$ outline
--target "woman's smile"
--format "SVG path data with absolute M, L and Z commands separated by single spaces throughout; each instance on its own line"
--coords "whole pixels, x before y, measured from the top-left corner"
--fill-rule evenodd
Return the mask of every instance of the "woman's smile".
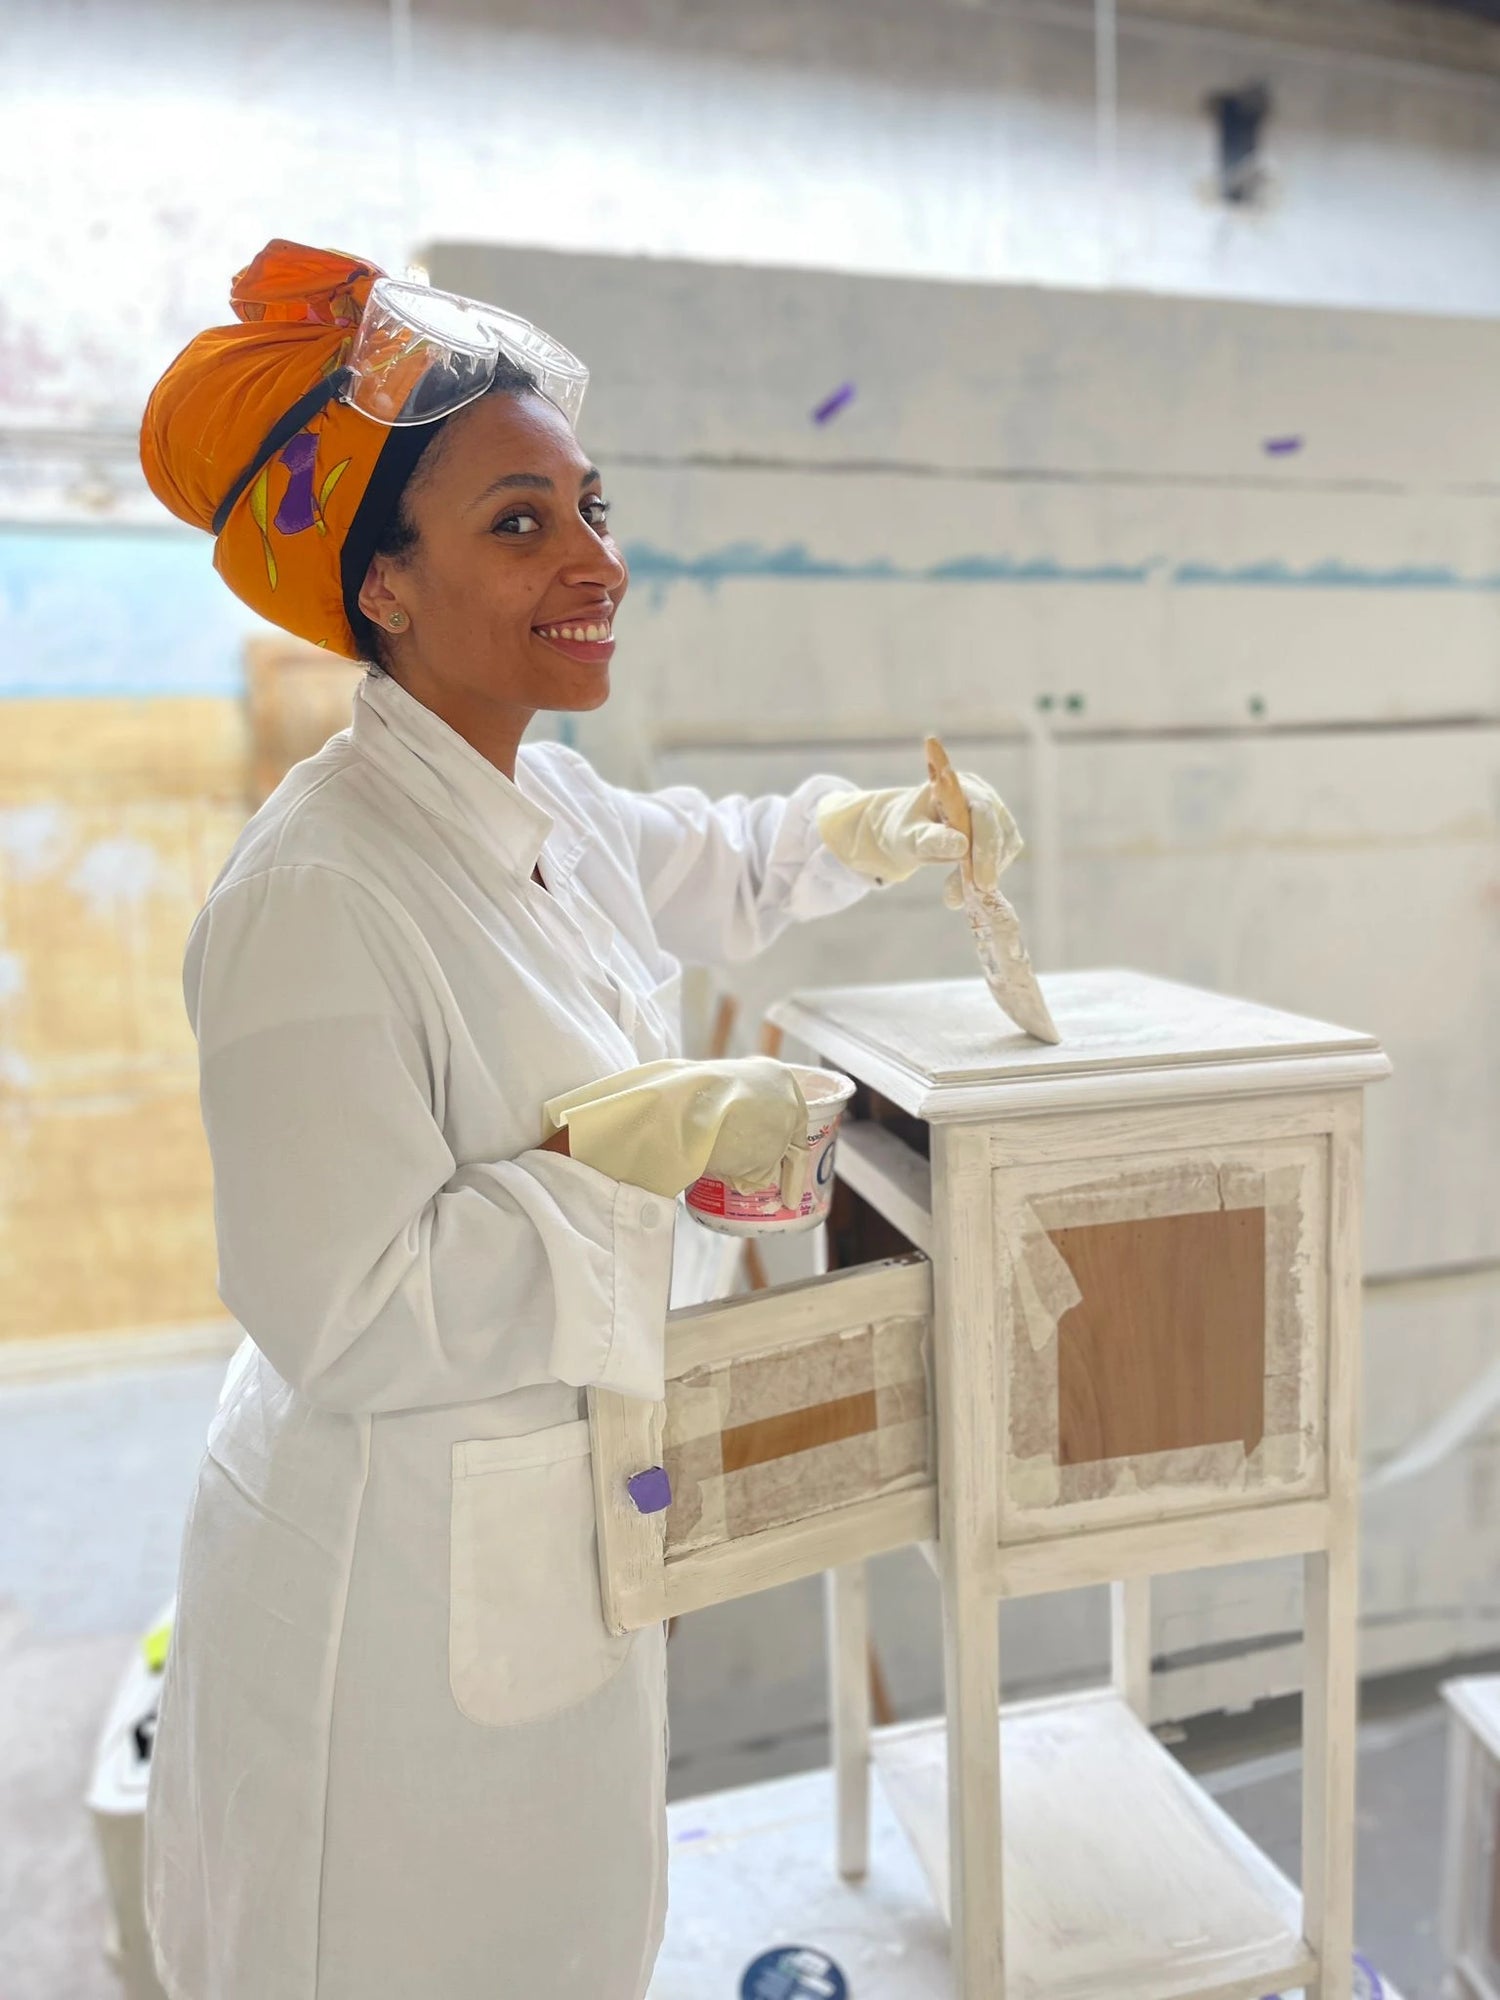
M 585 664 L 608 664 L 616 647 L 611 628 L 615 606 L 608 605 L 585 615 L 532 627 L 534 634 L 549 646 L 571 660 Z

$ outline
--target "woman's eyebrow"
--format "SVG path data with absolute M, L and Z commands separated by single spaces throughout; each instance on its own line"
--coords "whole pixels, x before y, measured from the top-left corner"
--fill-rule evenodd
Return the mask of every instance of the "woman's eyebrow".
M 552 492 L 554 488 L 552 480 L 547 476 L 526 472 L 516 472 L 499 477 L 485 488 L 472 505 L 478 507 L 499 491 L 506 489 L 522 489 Z M 592 483 L 600 481 L 602 476 L 598 469 L 591 466 L 584 473 L 580 482 L 580 492 Z

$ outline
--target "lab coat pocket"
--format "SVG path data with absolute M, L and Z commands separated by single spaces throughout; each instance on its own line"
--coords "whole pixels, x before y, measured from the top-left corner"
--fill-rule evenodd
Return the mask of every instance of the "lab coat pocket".
M 482 1725 L 516 1725 L 557 1713 L 597 1693 L 623 1663 L 634 1635 L 610 1635 L 601 1613 L 589 1424 L 581 1419 L 527 1435 L 456 1443 L 452 1451 L 449 1673 L 454 1702 L 469 1719 Z

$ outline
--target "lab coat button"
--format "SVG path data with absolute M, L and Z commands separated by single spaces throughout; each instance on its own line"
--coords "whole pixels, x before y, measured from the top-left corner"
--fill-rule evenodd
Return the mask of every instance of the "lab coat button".
M 661 1220 L 661 1210 L 658 1204 L 651 1202 L 646 1202 L 640 1207 L 639 1218 L 642 1227 L 647 1230 L 653 1230 L 658 1226 Z

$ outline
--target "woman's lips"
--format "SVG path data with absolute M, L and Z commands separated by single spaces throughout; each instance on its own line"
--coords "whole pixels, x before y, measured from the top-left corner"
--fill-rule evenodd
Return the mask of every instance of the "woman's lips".
M 569 659 L 586 664 L 605 664 L 611 658 L 615 645 L 610 621 L 601 619 L 581 619 L 532 628 L 537 637 Z

